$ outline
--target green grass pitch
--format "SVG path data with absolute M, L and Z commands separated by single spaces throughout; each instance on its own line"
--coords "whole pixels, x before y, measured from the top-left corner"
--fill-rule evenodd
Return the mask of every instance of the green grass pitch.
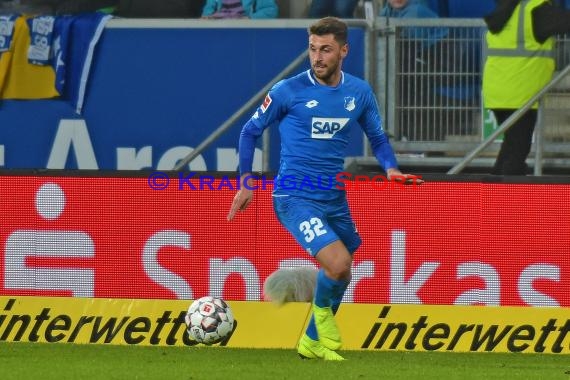
M 11 343 L 1 342 L 0 347 L 0 379 L 75 379 L 175 379 L 179 380 L 212 379 L 293 379 L 297 380 L 400 379 L 445 380 L 454 379 L 463 380 L 478 379 L 489 380 L 519 379 L 570 380 L 570 357 L 566 355 L 543 354 L 449 353 L 341 351 L 347 360 L 342 362 L 330 362 L 300 359 L 294 350 L 264 349 L 240 349 L 224 347 L 155 347 L 29 343 Z

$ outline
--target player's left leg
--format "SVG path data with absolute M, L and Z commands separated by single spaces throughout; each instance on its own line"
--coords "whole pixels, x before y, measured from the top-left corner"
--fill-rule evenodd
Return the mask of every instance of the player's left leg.
M 345 359 L 336 352 L 325 347 L 318 341 L 311 338 L 305 333 L 300 340 L 298 344 L 297 350 L 300 357 L 304 359 L 323 359 L 329 361 L 340 361 Z

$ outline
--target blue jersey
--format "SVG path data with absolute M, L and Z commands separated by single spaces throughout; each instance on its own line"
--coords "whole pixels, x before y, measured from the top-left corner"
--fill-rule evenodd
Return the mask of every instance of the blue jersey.
M 251 171 L 255 138 L 260 136 L 265 128 L 278 121 L 281 140 L 280 167 L 275 182 L 274 196 L 294 195 L 317 200 L 331 200 L 343 195 L 342 185 L 338 181 L 338 175 L 343 172 L 346 153 L 351 129 L 361 127 L 370 141 L 373 152 L 384 169 L 397 167 L 395 156 L 382 127 L 382 123 L 375 97 L 371 88 L 365 81 L 343 72 L 340 83 L 336 87 L 321 85 L 314 78 L 310 69 L 291 78 L 280 81 L 268 93 L 263 103 L 244 127 L 240 139 L 240 169 L 242 173 Z

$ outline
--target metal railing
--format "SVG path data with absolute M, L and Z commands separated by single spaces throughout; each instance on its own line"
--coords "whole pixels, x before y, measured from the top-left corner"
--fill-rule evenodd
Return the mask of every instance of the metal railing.
M 378 55 L 380 72 L 384 74 L 378 78 L 376 90 L 383 108 L 387 129 L 392 137 L 392 143 L 396 151 L 404 155 L 416 156 L 420 153 L 434 162 L 449 163 L 453 157 L 467 156 L 447 173 L 456 174 L 478 155 L 495 155 L 500 145 L 494 143 L 501 132 L 494 133 L 485 116 L 488 112 L 482 107 L 481 94 L 482 70 L 484 62 L 483 39 L 487 28 L 481 19 L 397 19 L 377 18 L 375 25 L 379 35 Z M 570 85 L 564 85 L 565 75 L 559 75 L 541 95 L 543 107 L 539 115 L 533 148 L 535 167 L 535 174 L 540 175 L 545 161 L 570 169 Z M 557 67 L 564 67 L 570 64 L 570 44 L 568 36 L 560 36 L 557 40 Z
M 387 57 L 380 62 L 379 71 L 385 74 L 379 78 L 376 90 L 385 115 L 386 127 L 392 136 L 397 150 L 409 150 L 440 151 L 447 136 L 477 136 L 480 132 L 480 91 L 482 56 L 481 42 L 484 26 L 481 20 L 475 19 L 464 20 L 450 19 L 402 19 L 378 18 L 376 24 L 379 34 L 378 57 Z

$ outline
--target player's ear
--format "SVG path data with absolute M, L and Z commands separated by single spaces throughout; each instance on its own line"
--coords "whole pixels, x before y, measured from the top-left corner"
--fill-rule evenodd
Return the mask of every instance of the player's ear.
M 341 58 L 345 59 L 348 54 L 349 47 L 348 44 L 344 44 L 341 48 Z

